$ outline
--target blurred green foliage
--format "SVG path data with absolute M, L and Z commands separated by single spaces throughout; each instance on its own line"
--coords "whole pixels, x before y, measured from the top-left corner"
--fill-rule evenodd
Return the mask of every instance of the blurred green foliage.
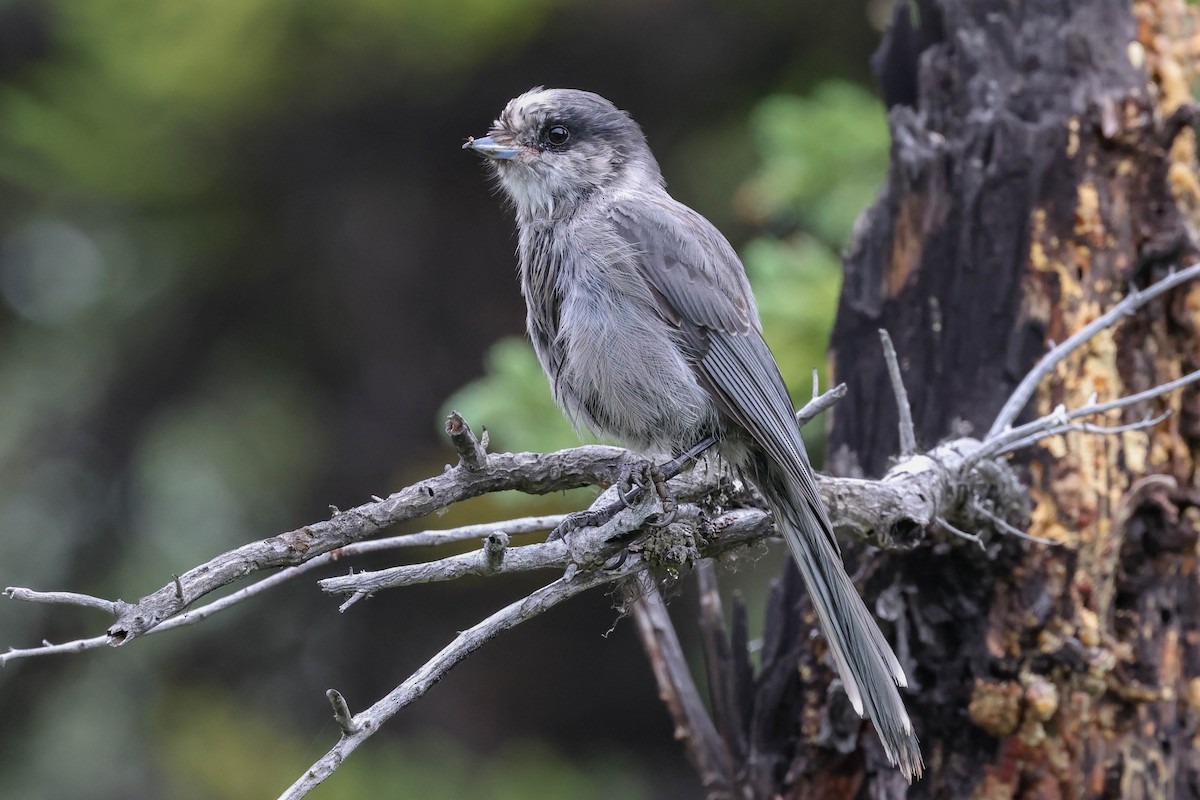
M 226 186 L 231 154 L 250 125 L 275 113 L 295 112 L 297 98 L 309 109 L 346 107 L 404 74 L 409 92 L 446 91 L 448 79 L 531 36 L 558 0 L 462 0 L 450 14 L 440 5 L 411 0 L 200 0 L 180 3 L 157 0 L 90 0 L 55 4 L 60 59 L 40 69 L 29 82 L 0 85 L 0 175 L 38 189 L 97 192 L 133 200 L 182 198 Z M 439 81 L 430 84 L 420 78 L 437 74 Z
M 594 756 L 582 764 L 535 742 L 511 743 L 496 753 L 474 755 L 453 740 L 434 738 L 402 740 L 383 752 L 369 746 L 355 753 L 322 785 L 318 796 L 331 800 L 385 797 L 401 800 L 560 800 L 642 799 L 648 795 L 626 764 L 616 757 Z M 280 731 L 276 723 L 245 707 L 224 701 L 221 691 L 193 689 L 163 698 L 158 747 L 166 775 L 170 776 L 167 795 L 175 800 L 236 800 L 273 797 L 298 777 L 298 767 L 319 757 L 305 739 Z M 188 725 L 177 724 L 180 716 L 187 719 Z
M 742 210 L 753 219 L 777 226 L 788 221 L 835 249 L 846 245 L 858 214 L 869 205 L 881 185 L 888 166 L 889 137 L 885 111 L 878 98 L 857 85 L 832 80 L 817 86 L 809 97 L 778 95 L 765 99 L 753 113 L 752 130 L 764 160 L 762 168 L 749 180 L 739 198 Z
M 760 163 L 738 192 L 738 209 L 761 229 L 782 230 L 782 234 L 761 233 L 741 247 L 741 255 L 756 295 L 765 333 L 798 406 L 810 395 L 812 369 L 824 371 L 826 347 L 840 291 L 840 248 L 847 243 L 857 215 L 871 202 L 887 171 L 888 131 L 884 109 L 878 99 L 858 86 L 836 81 L 820 85 L 809 98 L 780 94 L 763 99 L 750 118 L 750 131 L 757 146 Z M 555 407 L 545 378 L 527 340 L 511 337 L 495 344 L 487 355 L 484 374 L 448 399 L 445 410 L 457 410 L 474 424 L 488 427 L 495 449 L 549 450 L 578 444 L 579 438 Z
M 747 74 L 771 61 L 729 57 L 735 41 L 760 41 L 748 23 L 727 43 L 711 14 L 775 16 L 788 4 L 774 0 L 699 9 L 679 26 L 675 9 L 635 3 L 600 11 L 604 21 L 620 18 L 589 71 L 566 72 L 600 25 L 567 0 L 467 0 L 446 6 L 407 0 L 0 0 L 0 26 L 44 25 L 46 42 L 1 60 L 0 147 L 0 583 L 132 598 L 222 550 L 309 521 L 329 503 L 388 491 L 387 476 L 422 477 L 448 457 L 380 426 L 406 394 L 426 396 L 417 429 L 443 393 L 412 367 L 399 388 L 381 379 L 409 347 L 461 374 L 479 351 L 441 330 L 386 327 L 429 299 L 416 279 L 445 241 L 482 228 L 481 219 L 455 206 L 479 187 L 396 148 L 398 133 L 422 148 L 430 125 L 456 159 L 455 131 L 476 134 L 508 93 L 554 77 L 612 75 L 612 88 L 644 85 L 636 66 L 612 64 L 606 49 L 634 41 L 626 15 L 642 26 L 644 63 L 665 65 L 656 92 L 691 80 L 704 93 L 745 100 L 780 79 Z M 0 798 L 271 797 L 319 756 L 336 731 L 292 732 L 300 700 L 267 717 L 244 705 L 257 680 L 281 698 L 310 700 L 314 661 L 331 672 L 364 668 L 336 663 L 343 653 L 364 652 L 381 661 L 410 646 L 411 618 L 400 638 L 338 624 L 338 644 L 287 662 L 320 623 L 268 598 L 187 632 L 149 638 L 123 650 L 17 663 L 0 673 L 6 711 L 0 729 L 9 757 L 0 761 Z M 742 248 L 776 355 L 798 399 L 808 393 L 810 367 L 820 363 L 837 296 L 837 248 L 883 172 L 882 111 L 859 89 L 819 86 L 809 99 L 775 94 L 742 124 L 741 105 L 661 143 L 665 162 L 689 171 L 676 183 L 701 202 L 726 203 L 754 142 L 760 163 L 732 207 L 761 233 Z M 584 762 L 533 742 L 482 755 L 450 740 L 391 740 L 383 733 L 342 767 L 319 797 L 639 798 L 649 795 L 645 755 L 628 746 L 636 765 L 602 755 Z M 502 448 L 541 450 L 576 444 L 525 341 L 510 337 L 489 351 L 486 376 L 451 399 Z M 4 606 L 0 647 L 92 635 L 104 627 L 94 612 Z M 673 69 L 661 31 L 680 30 L 676 50 L 695 50 L 692 26 L 705 12 L 711 61 Z M 508 495 L 465 503 L 429 524 L 496 518 Z M 470 282 L 496 257 L 463 251 L 440 280 Z M 523 501 L 527 508 L 579 507 L 592 489 Z M 280 657 L 263 675 L 246 666 L 260 652 Z M 248 620 L 269 619 L 271 636 L 247 637 Z M 362 315 L 371 294 L 384 298 L 382 315 Z M 553 23 L 567 48 L 537 38 Z M 511 331 L 506 311 L 485 324 Z M 817 84 L 829 67 L 822 58 L 810 81 Z M 14 43 L 10 28 L 0 27 L 0 46 Z M 410 249 L 379 246 L 390 234 Z M 216 685 L 235 672 L 244 684 Z M 430 225 L 458 215 L 458 227 Z

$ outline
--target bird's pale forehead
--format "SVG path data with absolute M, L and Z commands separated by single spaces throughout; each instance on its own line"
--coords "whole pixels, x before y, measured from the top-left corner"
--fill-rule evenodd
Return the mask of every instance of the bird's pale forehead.
M 540 90 L 525 93 L 509 101 L 499 118 L 494 123 L 497 128 L 513 131 L 519 130 L 541 122 L 550 114 L 553 105 L 548 92 Z

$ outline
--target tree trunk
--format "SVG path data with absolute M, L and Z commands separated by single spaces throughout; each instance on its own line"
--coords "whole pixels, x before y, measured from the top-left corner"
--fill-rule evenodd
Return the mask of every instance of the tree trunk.
M 893 135 L 891 172 L 877 203 L 864 214 L 846 259 L 845 281 L 831 347 L 836 378 L 849 384 L 849 396 L 835 408 L 830 445 L 834 472 L 878 476 L 897 452 L 897 416 L 876 331 L 886 327 L 897 346 L 922 448 L 965 428 L 983 435 L 1014 386 L 1042 354 L 1116 303 L 1128 290 L 1196 260 L 1199 189 L 1189 95 L 1200 53 L 1197 14 L 1181 0 L 1040 3 L 987 0 L 898 1 L 895 21 L 876 57 Z M 1099 422 L 1131 421 L 1170 408 L 1175 413 L 1150 430 L 1107 436 L 1076 432 L 1049 440 L 1016 461 L 1030 489 L 1029 532 L 1062 543 L 1055 548 L 1009 537 L 990 552 L 950 543 L 905 553 L 846 553 L 905 663 L 912 689 L 906 695 L 926 757 L 927 776 L 910 789 L 886 761 L 870 727 L 858 723 L 841 692 L 826 692 L 832 673 L 807 640 L 816 623 L 793 574 L 774 593 L 756 696 L 746 786 L 791 798 L 1200 798 L 1200 595 L 1196 559 L 1200 509 L 1200 394 L 1192 387 Z M 1200 287 L 1194 283 L 1171 292 L 1092 340 L 1046 379 L 1026 415 L 1132 394 L 1200 368 Z

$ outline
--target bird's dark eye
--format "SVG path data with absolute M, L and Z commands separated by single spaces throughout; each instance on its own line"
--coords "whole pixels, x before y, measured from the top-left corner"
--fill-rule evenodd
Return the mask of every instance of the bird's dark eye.
M 570 137 L 570 132 L 565 126 L 558 124 L 549 127 L 546 131 L 546 139 L 548 143 L 554 146 L 560 146 L 566 143 Z

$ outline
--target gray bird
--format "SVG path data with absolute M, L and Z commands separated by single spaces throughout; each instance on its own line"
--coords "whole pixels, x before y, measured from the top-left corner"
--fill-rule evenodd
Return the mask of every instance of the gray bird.
M 723 235 L 701 215 L 671 198 L 641 129 L 628 114 L 593 92 L 537 87 L 510 101 L 485 138 L 469 139 L 464 146 L 488 158 L 517 213 L 520 281 L 527 306 L 528 333 L 559 405 L 573 422 L 644 453 L 682 452 L 714 436 L 721 456 L 761 491 L 802 575 L 845 689 L 856 712 L 873 720 L 889 760 L 911 781 L 924 771 L 919 745 L 897 688 L 907 686 L 902 667 L 847 575 L 830 520 L 820 499 L 787 389 L 761 331 L 756 305 L 742 263 Z

